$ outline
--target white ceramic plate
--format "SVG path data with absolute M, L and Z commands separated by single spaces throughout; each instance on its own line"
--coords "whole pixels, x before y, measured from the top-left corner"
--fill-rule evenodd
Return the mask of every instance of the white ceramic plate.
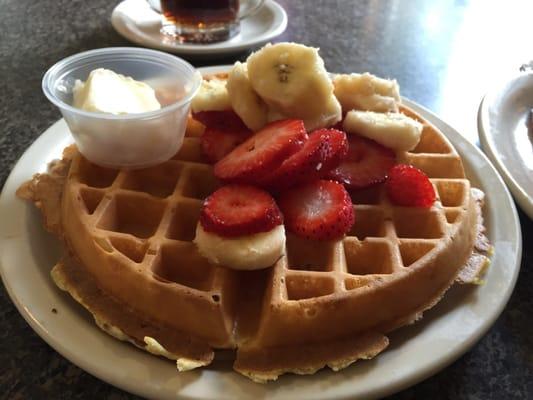
M 533 107 L 533 72 L 520 74 L 497 86 L 485 96 L 480 106 L 478 117 L 478 128 L 483 148 L 500 172 L 515 198 L 524 211 L 533 219 L 533 135 L 529 136 L 526 124 L 527 114 Z
M 59 157 L 64 146 L 72 140 L 63 119 L 54 124 L 33 143 L 21 158 L 11 173 L 0 197 L 0 272 L 8 292 L 23 317 L 44 340 L 73 363 L 97 377 L 127 391 L 150 398 L 177 399 L 216 399 L 257 398 L 281 399 L 374 398 L 391 394 L 425 379 L 452 362 L 470 348 L 490 327 L 503 309 L 513 289 L 519 270 L 521 254 L 521 234 L 516 210 L 507 189 L 498 174 L 483 154 L 449 126 L 427 111 L 406 99 L 405 103 L 420 113 L 444 132 L 462 156 L 467 173 L 474 185 L 489 193 L 484 213 L 490 239 L 496 248 L 484 285 L 479 287 L 454 286 L 438 305 L 425 314 L 424 319 L 391 335 L 391 346 L 372 361 L 361 361 L 337 373 L 325 369 L 312 376 L 285 375 L 275 382 L 264 385 L 256 384 L 232 371 L 231 353 L 217 353 L 217 360 L 207 368 L 184 373 L 177 373 L 174 363 L 148 354 L 130 345 L 114 339 L 98 329 L 87 312 L 67 295 L 56 288 L 48 273 L 60 255 L 58 241 L 42 229 L 40 213 L 34 207 L 14 197 L 17 187 L 36 172 L 44 171 L 48 162 Z M 202 71 L 208 73 L 221 71 L 211 68 Z
M 126 0 L 117 5 L 112 13 L 111 20 L 113 26 L 117 32 L 129 40 L 140 45 L 180 54 L 194 56 L 207 56 L 220 55 L 242 51 L 250 48 L 259 46 L 271 40 L 284 32 L 287 26 L 287 15 L 285 11 L 279 4 L 272 0 L 266 0 L 264 6 L 254 14 L 241 20 L 241 32 L 230 40 L 211 44 L 181 44 L 160 34 L 161 22 L 161 15 L 152 9 L 146 0 Z

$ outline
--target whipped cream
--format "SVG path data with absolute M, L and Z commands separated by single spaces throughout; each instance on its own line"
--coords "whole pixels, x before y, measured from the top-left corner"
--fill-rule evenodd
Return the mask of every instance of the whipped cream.
M 155 95 L 155 91 L 147 84 L 103 68 L 98 68 L 91 72 L 86 82 L 76 80 L 73 90 L 73 106 L 86 111 L 107 113 L 114 114 L 125 114 L 140 113 L 157 110 L 162 108 Z

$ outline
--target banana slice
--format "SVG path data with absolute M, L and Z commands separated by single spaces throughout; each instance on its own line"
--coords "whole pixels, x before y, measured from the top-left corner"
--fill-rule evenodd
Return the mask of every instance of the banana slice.
M 284 254 L 286 237 L 283 225 L 278 225 L 270 231 L 234 238 L 227 238 L 205 231 L 199 222 L 196 229 L 196 236 L 194 240 L 200 253 L 212 263 L 234 269 L 241 270 L 253 270 L 267 268 L 271 266 Z
M 191 105 L 192 110 L 194 113 L 204 111 L 222 111 L 231 109 L 231 104 L 227 89 L 225 80 L 215 79 L 208 80 L 203 80 L 198 92 L 192 100 Z
M 338 122 L 342 117 L 340 104 L 333 95 L 326 104 L 322 113 L 303 119 L 306 130 L 311 131 L 317 129 L 331 126 Z M 291 116 L 288 116 L 273 108 L 269 108 L 267 114 L 267 122 L 271 122 L 284 119 L 291 118 Z
M 267 122 L 271 122 L 280 120 L 285 119 L 289 118 L 288 117 L 280 112 L 270 107 L 269 106 L 267 113 Z
M 237 61 L 229 74 L 226 86 L 233 109 L 243 121 L 247 127 L 254 131 L 260 130 L 267 123 L 267 106 L 253 89 L 248 78 L 247 66 Z
M 275 113 L 281 114 L 291 118 L 303 119 L 308 130 L 333 124 L 341 119 L 341 109 L 335 103 L 332 83 L 317 49 L 293 43 L 280 43 L 273 45 L 269 44 L 251 55 L 247 61 L 249 79 L 252 86 L 257 93 Z
M 340 104 L 338 100 L 332 95 L 326 103 L 322 113 L 308 118 L 304 118 L 304 124 L 307 130 L 310 131 L 321 128 L 328 127 L 333 125 L 342 119 L 342 109 Z
M 401 113 L 380 113 L 369 111 L 362 111 L 352 110 L 347 113 L 343 123 L 343 127 L 347 132 L 361 135 L 376 141 L 381 144 L 398 152 L 413 150 L 419 142 L 423 127 L 421 123 Z
M 342 108 L 345 112 L 354 109 L 381 112 L 398 112 L 398 106 L 401 102 L 399 91 L 399 86 L 396 80 L 391 80 L 380 78 L 368 73 L 360 74 L 354 73 L 335 76 L 333 80 L 335 95 L 341 104 Z

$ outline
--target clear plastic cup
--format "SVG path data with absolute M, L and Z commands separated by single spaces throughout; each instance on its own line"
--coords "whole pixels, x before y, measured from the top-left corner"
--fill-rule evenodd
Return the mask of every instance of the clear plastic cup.
M 171 158 L 179 149 L 183 141 L 191 101 L 201 83 L 201 75 L 187 62 L 177 57 L 158 51 L 139 48 L 118 47 L 93 50 L 77 54 L 60 61 L 50 68 L 43 77 L 42 85 L 43 91 L 49 100 L 59 108 L 72 134 L 80 152 L 89 160 L 102 166 L 116 168 L 140 168 L 161 163 Z M 98 68 L 104 68 L 146 83 L 152 87 L 161 106 L 159 110 L 141 113 L 117 115 L 97 112 L 89 112 L 73 107 L 73 88 L 76 80 L 86 81 L 91 71 Z

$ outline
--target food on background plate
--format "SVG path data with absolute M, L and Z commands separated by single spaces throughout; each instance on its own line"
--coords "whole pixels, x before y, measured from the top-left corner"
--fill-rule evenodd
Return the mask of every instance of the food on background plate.
M 384 130 L 395 136 L 394 143 L 416 139 L 416 143 L 388 148 L 386 134 L 365 138 L 354 129 L 342 130 L 340 107 L 349 103 L 334 96 L 335 84 L 344 80 L 330 80 L 316 49 L 289 43 L 266 46 L 227 74 L 206 79 L 192 105 L 192 114 L 206 129 L 191 120 L 182 148 L 171 160 L 156 166 L 137 170 L 103 168 L 86 160 L 73 146 L 66 149 L 62 160 L 53 164 L 48 174 L 38 174 L 20 188 L 17 195 L 32 201 L 44 212 L 45 226 L 65 240 L 65 254 L 52 271 L 53 280 L 92 313 L 98 325 L 107 332 L 156 354 L 176 360 L 179 371 L 207 365 L 214 359 L 214 349 L 236 349 L 235 370 L 259 383 L 274 380 L 284 373 L 310 374 L 326 366 L 338 371 L 359 359 L 373 358 L 388 346 L 388 332 L 418 320 L 424 311 L 434 306 L 454 282 L 477 283 L 488 263 L 489 246 L 481 219 L 482 192 L 473 189 L 465 176 L 460 156 L 441 132 L 400 102 L 397 84 L 368 74 L 346 76 L 346 83 L 354 86 L 354 98 L 369 98 L 389 105 L 379 112 L 399 112 L 419 133 L 396 127 L 396 121 L 383 120 Z M 244 98 L 257 98 L 259 106 L 250 108 L 231 99 L 242 91 Z M 360 107 L 361 101 L 348 104 L 360 111 L 376 112 Z M 269 121 L 268 115 L 277 115 L 276 121 Z

